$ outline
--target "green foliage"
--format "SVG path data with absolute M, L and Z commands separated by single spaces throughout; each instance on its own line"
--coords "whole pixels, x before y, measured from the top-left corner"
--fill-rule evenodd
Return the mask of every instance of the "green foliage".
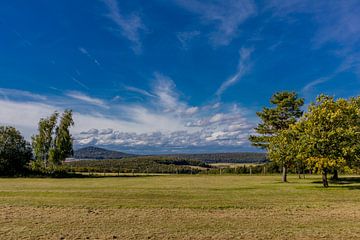
M 217 167 L 209 165 L 202 161 L 194 159 L 182 158 L 178 156 L 142 156 L 140 157 L 134 157 L 118 159 L 98 160 L 84 160 L 68 162 L 64 165 L 69 171 L 76 172 L 111 172 L 116 173 L 120 172 L 125 173 L 148 173 L 193 174 L 197 173 L 214 174 L 218 174 L 222 173 L 227 174 L 260 174 L 264 173 L 264 167 L 267 174 L 268 173 L 279 173 L 279 166 L 272 162 L 260 165 L 245 165 L 233 167 Z
M 210 153 L 188 154 L 180 154 L 166 155 L 170 157 L 175 157 L 181 159 L 190 159 L 202 161 L 208 163 L 264 163 L 268 161 L 266 153 L 246 152 L 237 152 L 233 153 Z
M 65 110 L 61 117 L 60 122 L 58 126 L 57 125 L 59 114 L 58 112 L 54 112 L 50 117 L 40 119 L 38 127 L 38 134 L 32 137 L 32 145 L 36 160 L 32 165 L 33 170 L 36 168 L 41 169 L 51 169 L 60 164 L 64 161 L 66 157 L 71 156 L 73 152 L 73 142 L 72 137 L 69 131 L 69 128 L 74 125 L 72 117 L 72 110 Z
M 27 165 L 32 157 L 32 153 L 30 145 L 24 139 L 19 132 L 15 128 L 11 127 L 0 126 L 0 175 L 5 175 L 10 176 L 23 173 L 25 170 Z
M 211 167 L 203 162 L 197 160 L 179 159 L 169 157 L 159 156 L 145 156 L 143 157 L 134 157 L 126 158 L 115 160 L 116 159 L 102 160 L 85 160 L 69 162 L 65 164 L 69 170 L 77 172 L 105 172 L 146 173 L 197 173 L 200 171 L 200 167 Z
M 275 136 L 270 139 L 269 145 L 268 150 L 269 148 L 269 153 L 270 160 L 279 164 L 282 166 L 290 167 L 294 164 L 294 160 L 297 159 L 298 151 L 299 150 L 297 145 L 298 139 L 298 135 L 294 130 L 290 129 L 285 129 L 287 130 L 282 130 Z
M 37 163 L 40 164 L 44 165 L 44 168 L 48 166 L 49 157 L 50 153 L 50 149 L 52 148 L 53 142 L 53 137 L 58 117 L 58 113 L 54 112 L 50 117 L 40 119 L 38 126 L 38 134 L 32 137 L 32 146 Z
M 347 168 L 355 162 L 359 162 L 360 134 L 360 110 L 357 104 L 357 99 L 349 99 L 351 100 L 340 99 L 336 100 L 332 97 L 322 95 L 317 98 L 315 103 L 310 106 L 308 111 L 296 126 L 300 133 L 300 139 L 298 143 L 300 151 L 300 157 L 305 160 L 309 168 L 326 175 L 330 170 Z
M 257 112 L 257 114 L 261 120 L 261 123 L 255 128 L 257 135 L 252 135 L 248 138 L 251 141 L 253 146 L 264 148 L 268 147 L 271 137 L 275 136 L 279 131 L 283 130 L 288 129 L 290 125 L 295 123 L 300 116 L 304 113 L 300 110 L 304 103 L 304 99 L 298 97 L 295 92 L 289 92 L 285 91 L 276 93 L 272 97 L 270 101 L 274 108 L 268 108 L 264 107 L 262 112 Z
M 316 100 L 316 102 L 310 105 L 307 112 L 299 121 L 294 124 L 290 125 L 289 129 L 280 131 L 278 135 L 274 136 L 270 141 L 269 150 L 269 155 L 272 160 L 279 162 L 286 166 L 295 162 L 305 164 L 310 170 L 323 174 L 323 186 L 328 187 L 327 174 L 331 172 L 336 173 L 339 169 L 349 173 L 350 167 L 358 165 L 360 156 L 360 102 L 359 98 L 353 98 L 348 100 L 340 98 L 336 100 L 331 96 L 320 95 Z
M 73 140 L 71 135 L 69 131 L 69 128 L 74 125 L 74 122 L 72 116 L 72 111 L 70 110 L 65 110 L 60 120 L 59 126 L 56 129 L 56 133 L 54 141 L 54 145 L 50 152 L 50 160 L 54 165 L 58 165 L 68 157 L 73 155 Z

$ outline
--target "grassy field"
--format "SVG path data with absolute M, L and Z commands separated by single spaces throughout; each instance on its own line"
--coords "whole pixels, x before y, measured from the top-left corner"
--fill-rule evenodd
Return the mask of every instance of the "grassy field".
M 299 180 L 296 176 L 290 176 L 288 184 L 279 183 L 280 176 L 241 176 L 172 175 L 168 176 L 86 178 L 80 179 L 0 179 L 0 239 L 7 239 L 320 239 L 360 239 L 360 181 L 350 178 L 338 184 L 331 184 L 330 189 L 323 189 L 319 183 L 320 177 L 314 176 Z

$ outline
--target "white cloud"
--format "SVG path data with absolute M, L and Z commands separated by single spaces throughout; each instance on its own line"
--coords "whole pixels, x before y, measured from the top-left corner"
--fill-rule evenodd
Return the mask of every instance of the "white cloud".
M 211 42 L 216 46 L 221 45 L 228 45 L 238 34 L 240 25 L 244 22 L 249 18 L 255 15 L 257 11 L 255 3 L 251 0 L 241 0 L 243 1 L 233 0 L 206 1 L 192 0 L 177 0 L 178 4 L 189 11 L 194 13 L 200 15 L 201 18 L 204 24 L 211 24 L 215 25 L 215 31 L 211 33 L 210 38 Z
M 30 139 L 30 136 L 34 134 L 37 127 L 38 122 L 40 118 L 46 117 L 53 113 L 57 109 L 52 106 L 36 102 L 20 102 L 8 100 L 0 100 L 0 125 L 6 125 L 13 126 L 17 128 L 24 134 L 27 139 Z
M 86 85 L 81 81 L 76 78 L 71 76 L 71 79 L 75 82 L 80 86 L 87 90 L 89 90 L 89 87 Z
M 94 105 L 101 107 L 108 108 L 107 104 L 103 100 L 96 98 L 91 97 L 83 93 L 76 91 L 69 91 L 65 93 L 67 94 L 66 95 L 70 97 L 84 102 L 89 104 Z
M 14 100 L 0 100 L 0 124 L 12 125 L 20 129 L 27 138 L 36 133 L 37 125 L 40 118 L 47 117 L 56 110 L 61 111 L 73 105 L 75 126 L 71 131 L 74 136 L 76 145 L 108 145 L 124 149 L 136 149 L 140 153 L 143 149 L 169 152 L 181 149 L 206 149 L 212 145 L 211 149 L 229 147 L 233 148 L 242 146 L 247 144 L 247 137 L 253 126 L 249 122 L 244 114 L 246 110 L 233 105 L 218 103 L 215 109 L 212 104 L 207 106 L 192 106 L 182 99 L 182 94 L 177 91 L 175 83 L 170 78 L 158 73 L 155 77 L 152 90 L 149 94 L 153 95 L 142 103 L 121 105 L 90 97 L 80 92 L 67 92 L 68 99 L 61 96 L 55 96 L 49 97 L 45 100 L 32 101 Z M 96 106 L 106 106 L 109 108 L 90 108 L 86 105 L 78 104 L 77 100 Z
M 224 82 L 222 84 L 219 88 L 216 93 L 217 96 L 221 96 L 224 92 L 227 89 L 231 86 L 238 82 L 249 70 L 251 66 L 250 65 L 249 61 L 252 51 L 253 53 L 253 48 L 241 48 L 240 53 L 240 57 L 237 72 L 232 76 Z
M 127 106 L 120 109 L 114 109 L 114 111 L 120 111 L 122 115 L 127 115 L 127 119 L 119 119 L 118 116 L 109 116 L 98 113 L 80 113 L 75 110 L 74 113 L 75 128 L 71 131 L 76 135 L 82 133 L 88 133 L 104 135 L 111 129 L 115 129 L 122 132 L 146 133 L 154 131 L 162 131 L 166 132 L 184 130 L 185 128 L 179 119 L 174 118 L 170 116 L 159 115 L 139 106 Z M 10 125 L 19 128 L 28 138 L 36 132 L 37 125 L 40 118 L 47 117 L 55 111 L 62 111 L 63 107 L 37 102 L 24 102 L 8 100 L 0 100 L 0 125 Z
M 24 99 L 24 98 L 28 99 L 37 100 L 46 100 L 47 98 L 48 97 L 38 94 L 32 93 L 28 91 L 26 91 L 14 89 L 0 88 L 0 97 L 2 96 L 3 98 L 8 99 L 8 97 L 13 97 L 11 98 L 18 97 Z
M 130 86 L 124 86 L 125 90 L 136 93 L 140 94 L 144 96 L 150 97 L 154 97 L 156 96 L 152 94 L 145 90 L 138 88 Z
M 191 115 L 192 115 L 198 112 L 199 108 L 200 107 L 190 107 L 186 109 L 185 112 L 186 114 Z
M 140 33 L 146 30 L 146 28 L 138 14 L 133 13 L 129 16 L 125 16 L 121 14 L 118 4 L 116 0 L 101 0 L 104 2 L 108 9 L 107 17 L 113 21 L 117 26 L 123 36 L 132 42 L 133 46 L 132 48 L 135 53 L 140 53 L 142 50 L 142 44 L 140 38 Z
M 307 93 L 311 90 L 315 88 L 314 87 L 318 85 L 326 82 L 332 78 L 330 77 L 323 77 L 318 79 L 317 79 L 313 81 L 312 81 L 303 87 L 302 91 L 303 93 Z
M 175 111 L 176 111 L 180 110 L 184 108 L 184 104 L 179 101 L 179 95 L 176 91 L 176 86 L 173 80 L 170 78 L 160 73 L 155 73 L 155 76 L 153 90 L 154 94 L 158 97 L 159 103 L 163 108 L 166 112 Z
M 194 106 L 190 106 L 185 102 L 181 99 L 181 95 L 176 89 L 176 85 L 172 79 L 160 73 L 155 73 L 154 76 L 155 78 L 153 84 L 153 88 L 152 93 L 157 97 L 155 100 L 154 105 L 161 107 L 162 111 L 169 113 L 173 113 L 180 116 L 187 115 L 192 115 L 198 112 L 199 107 Z
M 85 48 L 81 47 L 78 48 L 81 53 L 87 57 L 95 64 L 100 67 L 101 65 L 98 60 L 91 55 Z

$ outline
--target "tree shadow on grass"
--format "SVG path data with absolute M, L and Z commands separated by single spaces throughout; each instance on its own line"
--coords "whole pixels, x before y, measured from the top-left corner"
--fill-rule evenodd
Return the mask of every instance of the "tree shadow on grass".
M 360 177 L 343 177 L 336 180 L 331 179 L 327 180 L 329 181 L 330 188 L 347 188 L 350 190 L 360 190 Z M 322 184 L 322 181 L 313 181 L 312 183 L 318 184 Z M 354 185 L 355 184 L 357 185 Z

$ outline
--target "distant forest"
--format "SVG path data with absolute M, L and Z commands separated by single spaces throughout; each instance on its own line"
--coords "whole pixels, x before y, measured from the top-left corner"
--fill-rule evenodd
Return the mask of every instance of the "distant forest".
M 266 153 L 244 152 L 237 152 L 235 153 L 213 153 L 191 154 L 180 154 L 166 155 L 166 156 L 178 158 L 183 159 L 189 159 L 202 161 L 206 163 L 264 163 L 268 161 Z
M 77 159 L 120 159 L 126 157 L 132 157 L 137 155 L 135 155 L 121 152 L 117 151 L 109 150 L 97 147 L 92 146 L 79 149 L 74 151 L 74 158 Z
M 201 161 L 205 163 L 263 163 L 268 161 L 266 153 L 242 152 L 238 152 L 236 153 L 211 153 L 189 154 L 180 154 L 158 155 L 153 155 L 153 157 L 164 158 L 168 158 L 176 160 L 196 160 Z M 74 159 L 119 159 L 131 157 L 135 157 L 138 155 L 129 154 L 121 152 L 109 150 L 97 147 L 90 146 L 92 147 L 87 147 L 74 151 Z

